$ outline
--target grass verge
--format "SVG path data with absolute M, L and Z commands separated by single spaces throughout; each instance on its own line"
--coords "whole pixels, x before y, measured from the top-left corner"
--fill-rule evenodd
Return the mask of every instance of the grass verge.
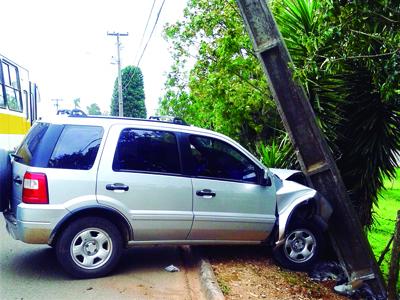
M 368 239 L 376 258 L 378 260 L 382 252 L 385 248 L 393 234 L 394 231 L 397 212 L 400 208 L 400 167 L 396 170 L 397 177 L 393 180 L 386 179 L 384 184 L 386 189 L 381 192 L 378 202 L 379 206 L 376 210 L 376 214 L 375 216 L 376 220 L 370 232 L 368 232 Z M 392 249 L 391 247 L 390 250 L 386 255 L 380 267 L 385 279 L 387 280 Z

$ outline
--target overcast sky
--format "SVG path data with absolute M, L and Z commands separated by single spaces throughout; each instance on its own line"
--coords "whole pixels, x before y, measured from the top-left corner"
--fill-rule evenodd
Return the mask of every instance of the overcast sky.
M 28 69 L 30 73 L 30 79 L 39 85 L 41 99 L 39 115 L 55 113 L 54 103 L 50 99 L 63 99 L 62 108 L 71 108 L 75 98 L 81 98 L 81 107 L 85 108 L 92 103 L 97 103 L 103 111 L 109 111 L 113 87 L 117 74 L 117 65 L 112 63 L 112 56 L 117 57 L 116 37 L 107 36 L 107 32 L 128 32 L 129 36 L 121 38 L 122 47 L 121 56 L 122 67 L 135 64 L 135 59 L 153 0 L 38 0 L 13 0 L 1 2 L 0 33 L 0 53 Z M 155 31 L 140 64 L 144 78 L 146 105 L 148 114 L 154 114 L 159 98 L 163 93 L 165 75 L 172 63 L 167 44 L 162 37 L 162 30 L 166 22 L 172 23 L 181 18 L 186 0 L 166 0 Z M 155 21 L 157 13 L 163 0 L 157 0 L 153 12 L 143 44 L 144 45 Z

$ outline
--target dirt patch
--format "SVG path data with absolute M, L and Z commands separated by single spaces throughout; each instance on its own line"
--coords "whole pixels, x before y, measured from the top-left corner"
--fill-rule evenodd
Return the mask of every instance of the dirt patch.
M 277 299 L 281 300 L 288 299 L 304 300 L 309 299 L 348 299 L 334 293 L 332 289 L 336 282 L 317 283 L 311 280 L 306 273 L 288 271 L 278 267 L 271 257 L 269 251 L 264 247 L 222 246 L 214 247 L 202 247 L 201 251 L 208 257 L 212 266 L 222 291 L 227 299 Z

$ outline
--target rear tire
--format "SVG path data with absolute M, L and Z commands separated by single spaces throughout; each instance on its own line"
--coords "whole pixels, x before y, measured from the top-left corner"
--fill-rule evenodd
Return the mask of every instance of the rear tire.
M 10 157 L 7 151 L 3 149 L 0 149 L 0 211 L 2 212 L 8 209 L 9 207 L 11 193 L 12 183 L 12 169 L 11 164 Z
M 122 240 L 121 235 L 117 227 L 112 223 L 106 219 L 95 217 L 86 217 L 74 221 L 63 231 L 56 243 L 56 253 L 58 261 L 67 272 L 73 276 L 79 278 L 92 278 L 105 276 L 114 269 L 120 258 L 122 249 Z
M 309 221 L 294 222 L 288 229 L 283 244 L 273 250 L 273 255 L 280 265 L 286 268 L 297 271 L 309 271 L 320 258 L 325 246 L 325 239 L 323 233 L 319 228 Z

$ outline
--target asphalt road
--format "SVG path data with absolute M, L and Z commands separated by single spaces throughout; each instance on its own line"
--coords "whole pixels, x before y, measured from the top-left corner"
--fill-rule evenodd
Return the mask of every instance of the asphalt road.
M 188 264 L 187 259 L 183 260 L 182 249 L 178 247 L 155 246 L 151 247 L 139 247 L 126 250 L 116 270 L 108 277 L 86 280 L 77 280 L 72 278 L 63 271 L 57 261 L 53 249 L 45 245 L 29 245 L 12 239 L 6 231 L 4 218 L 0 213 L 0 300 L 17 299 L 21 300 L 86 299 L 169 299 L 197 299 L 202 298 L 197 271 Z M 172 264 L 180 268 L 180 272 L 169 273 L 163 269 Z

